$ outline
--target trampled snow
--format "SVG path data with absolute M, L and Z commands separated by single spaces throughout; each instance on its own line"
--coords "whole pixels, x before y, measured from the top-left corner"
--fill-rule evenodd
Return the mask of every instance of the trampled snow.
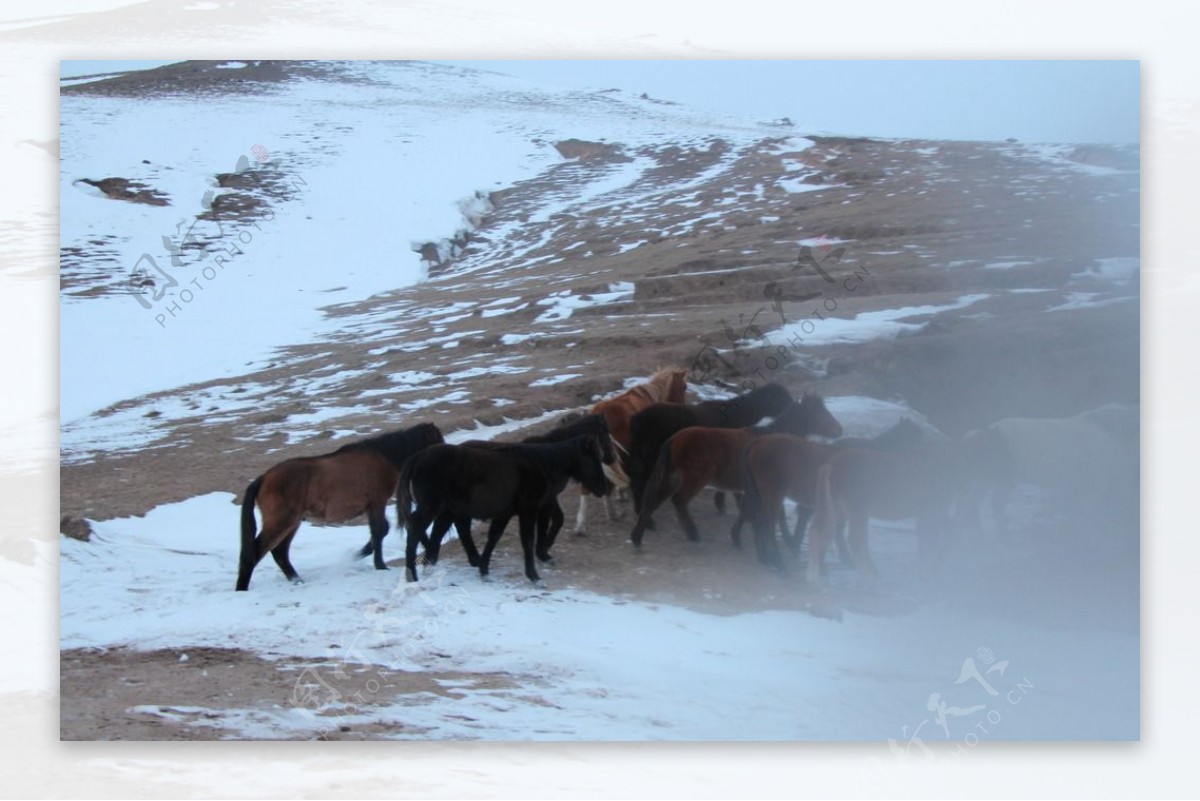
M 250 710 L 173 707 L 166 699 L 140 710 L 192 725 L 220 725 L 243 737 L 315 737 L 332 726 L 377 721 L 401 723 L 419 739 L 465 738 L 603 740 L 908 740 L 919 725 L 924 742 L 961 742 L 968 730 L 982 740 L 1129 737 L 1137 734 L 1137 694 L 1097 702 L 1113 671 L 1137 672 L 1137 640 L 1113 631 L 1067 632 L 933 607 L 900 616 L 845 613 L 837 621 L 801 612 L 766 611 L 721 617 L 664 604 L 632 603 L 557 584 L 553 567 L 544 569 L 547 587 L 532 587 L 514 564 L 495 563 L 491 581 L 447 557 L 417 584 L 404 583 L 402 570 L 378 571 L 352 554 L 367 538 L 366 526 L 301 527 L 291 554 L 305 584 L 289 585 L 269 560 L 259 565 L 248 593 L 233 592 L 238 550 L 238 509 L 228 493 L 215 493 L 155 508 L 143 517 L 96 522 L 92 541 L 61 540 L 61 646 L 179 649 L 207 646 L 244 648 L 273 659 L 286 655 L 314 659 L 330 668 L 368 664 L 388 671 L 467 673 L 463 693 L 412 693 L 393 699 L 341 695 L 319 681 L 319 672 L 300 673 L 289 701 L 266 700 Z M 883 526 L 873 533 L 882 548 L 912 550 L 906 530 Z M 470 676 L 500 673 L 512 678 L 510 689 L 472 689 Z M 394 533 L 384 541 L 385 555 L 399 555 L 403 538 Z M 931 715 L 934 694 L 944 703 L 945 732 Z M 999 716 L 984 736 L 971 727 Z M 569 542 L 559 558 L 570 559 Z

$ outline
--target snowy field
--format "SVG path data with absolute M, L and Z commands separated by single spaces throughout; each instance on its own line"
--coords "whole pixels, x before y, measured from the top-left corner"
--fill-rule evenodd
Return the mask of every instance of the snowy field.
M 332 691 L 316 671 L 300 675 L 290 703 L 231 710 L 181 710 L 166 703 L 150 712 L 226 728 L 248 738 L 315 737 L 332 726 L 389 721 L 419 728 L 422 739 L 679 740 L 897 740 L 909 748 L 916 728 L 930 745 L 987 739 L 1136 739 L 1138 730 L 1137 692 L 1115 699 L 1106 690 L 1113 674 L 1137 674 L 1137 638 L 1114 632 L 1064 632 L 936 605 L 896 617 L 845 612 L 838 621 L 803 612 L 768 611 L 725 616 L 607 597 L 556 583 L 553 567 L 545 571 L 546 587 L 530 586 L 516 564 L 500 564 L 486 582 L 465 564 L 446 559 L 419 583 L 404 583 L 401 570 L 379 572 L 351 556 L 367 529 L 302 528 L 292 555 L 306 583 L 291 586 L 268 561 L 260 565 L 249 593 L 232 593 L 237 553 L 233 496 L 217 493 L 154 509 L 144 517 L 96 523 L 93 543 L 62 540 L 61 647 L 177 648 L 185 671 L 187 649 L 206 646 L 243 648 L 263 655 L 309 657 L 328 669 L 365 663 L 381 669 L 364 680 L 360 696 Z M 507 672 L 519 682 L 515 689 L 473 691 L 468 679 L 450 696 L 426 692 L 376 707 L 375 693 L 391 671 Z M 878 559 L 910 557 L 911 537 L 880 526 L 873 533 Z M 403 539 L 393 534 L 385 542 L 386 553 L 398 556 Z M 955 712 L 937 723 L 935 695 Z

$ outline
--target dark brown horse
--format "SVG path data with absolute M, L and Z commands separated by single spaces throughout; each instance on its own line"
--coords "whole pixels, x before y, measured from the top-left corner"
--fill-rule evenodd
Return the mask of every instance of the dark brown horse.
M 737 397 L 726 400 L 701 402 L 696 405 L 656 403 L 637 413 L 630 422 L 631 445 L 628 464 L 630 484 L 635 510 L 640 516 L 642 500 L 646 485 L 656 463 L 661 447 L 671 436 L 685 428 L 696 426 L 716 428 L 741 428 L 754 425 L 766 417 L 776 417 L 794 401 L 788 390 L 778 384 L 770 383 Z
M 845 438 L 830 444 L 813 442 L 787 434 L 773 434 L 758 438 L 747 445 L 744 454 L 746 499 L 735 532 L 746 519 L 754 525 L 756 550 L 760 561 L 769 564 L 781 564 L 773 536 L 777 522 L 789 545 L 798 551 L 810 514 L 817 504 L 817 480 L 820 466 L 842 451 L 854 449 L 889 450 L 898 451 L 915 447 L 922 442 L 924 435 L 918 426 L 906 418 L 874 438 Z M 796 501 L 799 513 L 795 533 L 790 539 L 783 524 L 783 502 L 786 497 Z M 843 562 L 851 562 L 839 529 L 833 535 Z
M 427 423 L 346 445 L 331 453 L 318 456 L 289 459 L 274 466 L 254 480 L 246 489 L 242 505 L 241 528 L 241 550 L 236 590 L 247 590 L 254 567 L 269 551 L 286 578 L 294 582 L 301 581 L 289 558 L 289 548 L 301 522 L 305 518 L 331 523 L 344 521 L 365 513 L 369 522 L 376 569 L 387 569 L 382 559 L 381 543 L 388 530 L 385 509 L 394 492 L 403 465 L 411 456 L 431 446 L 445 441 L 436 425 Z M 263 517 L 262 533 L 256 536 L 255 504 Z
M 828 543 L 845 524 L 848 530 L 848 546 L 855 565 L 864 579 L 873 580 L 879 576 L 866 545 L 870 518 L 892 520 L 915 519 L 920 556 L 927 559 L 935 556 L 939 545 L 949 531 L 951 507 L 969 479 L 957 443 L 928 442 L 907 450 L 893 451 L 850 449 L 836 454 L 817 469 L 817 505 L 812 528 L 807 576 L 810 583 L 819 584 L 821 560 Z
M 680 523 L 690 541 L 699 540 L 697 528 L 687 508 L 687 503 L 707 485 L 726 491 L 741 492 L 744 488 L 744 451 L 753 438 L 773 433 L 786 433 L 801 437 L 812 435 L 833 438 L 841 435 L 842 427 L 827 409 L 822 398 L 814 393 L 805 393 L 800 402 L 794 402 L 767 426 L 730 429 L 697 426 L 683 429 L 669 438 L 660 449 L 658 459 L 647 485 L 639 517 L 631 536 L 634 546 L 640 546 L 646 523 L 655 510 L 669 497 L 674 504 Z M 734 544 L 739 545 L 742 520 L 740 514 L 732 532 Z
M 615 397 L 597 402 L 591 409 L 591 413 L 602 415 L 607 422 L 613 442 L 619 451 L 617 461 L 605 467 L 605 472 L 613 486 L 623 491 L 629 487 L 628 468 L 628 456 L 631 445 L 630 422 L 635 414 L 654 403 L 664 403 L 681 404 L 685 401 L 687 388 L 687 369 L 669 367 L 658 369 L 647 383 L 637 385 Z M 586 522 L 587 493 L 582 491 L 574 530 L 576 534 L 584 534 Z M 610 493 L 606 497 L 606 508 L 610 521 L 619 517 Z
M 470 564 L 478 566 L 481 574 L 487 576 L 492 553 L 509 520 L 517 515 L 525 561 L 525 575 L 532 581 L 540 580 L 535 565 L 535 528 L 545 507 L 554 501 L 568 479 L 574 479 L 595 495 L 603 496 L 610 489 L 601 464 L 601 452 L 594 437 L 586 435 L 559 442 L 540 444 L 515 444 L 492 447 L 437 445 L 422 452 L 405 464 L 398 483 L 397 510 L 406 527 L 406 574 L 410 581 L 418 580 L 416 565 L 417 547 L 430 523 L 435 523 L 426 558 L 435 562 L 441 538 L 452 523 L 465 520 L 491 520 L 487 543 L 481 555 L 476 549 L 468 528 L 458 528 Z

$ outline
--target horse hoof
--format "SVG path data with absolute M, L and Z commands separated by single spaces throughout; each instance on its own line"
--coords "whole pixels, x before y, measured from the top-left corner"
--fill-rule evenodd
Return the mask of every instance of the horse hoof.
M 290 579 L 290 583 L 296 585 L 306 583 L 299 576 L 295 576 Z
M 389 569 L 387 565 L 385 564 L 377 564 L 374 566 L 376 570 L 387 570 Z

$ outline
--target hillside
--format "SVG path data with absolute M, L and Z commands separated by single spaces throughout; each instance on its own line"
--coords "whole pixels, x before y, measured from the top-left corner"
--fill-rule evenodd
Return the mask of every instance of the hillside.
M 293 554 L 310 584 L 291 588 L 264 563 L 250 597 L 232 597 L 238 495 L 262 471 L 282 458 L 325 452 L 352 438 L 430 420 L 457 439 L 531 431 L 671 364 L 691 367 L 693 397 L 716 397 L 769 380 L 824 395 L 849 434 L 871 434 L 908 414 L 954 437 L 1006 416 L 1061 417 L 1102 404 L 1138 401 L 1139 158 L 1136 150 L 1085 145 L 895 140 L 818 135 L 775 121 L 736 120 L 615 89 L 556 92 L 496 75 L 424 63 L 188 63 L 62 88 L 62 513 L 73 529 L 89 519 L 92 541 L 63 540 L 63 697 L 80 697 L 97 669 L 164 682 L 163 667 L 188 651 L 253 675 L 224 703 L 186 690 L 173 704 L 224 711 L 200 725 L 201 712 L 156 713 L 138 691 L 121 690 L 64 714 L 64 737 L 312 736 L 312 727 L 261 709 L 264 696 L 284 705 L 295 673 L 355 649 L 354 664 L 386 664 L 403 635 L 385 636 L 348 605 L 402 610 L 417 591 L 342 559 L 366 530 L 303 528 Z M 1137 735 L 1137 526 L 1122 520 L 1103 536 L 1066 531 L 1034 492 L 1022 498 L 1025 525 L 1016 542 L 973 541 L 936 583 L 921 578 L 907 530 L 883 525 L 871 547 L 892 577 L 881 592 L 864 592 L 850 572 L 835 572 L 825 594 L 771 573 L 725 543 L 727 521 L 696 509 L 705 538 L 699 548 L 683 541 L 670 515 L 640 555 L 626 543 L 630 519 L 610 523 L 595 505 L 586 539 L 565 535 L 543 591 L 524 585 L 512 532 L 498 550 L 496 579 L 481 585 L 451 547 L 444 588 L 464 587 L 478 613 L 403 658 L 408 677 L 346 736 L 721 739 L 719 708 L 680 714 L 686 699 L 758 652 L 766 660 L 744 699 L 761 717 L 724 734 L 740 739 L 878 739 L 896 734 L 990 631 L 1052 677 L 1066 681 L 1068 653 L 1121 653 L 1111 674 L 1092 676 L 1000 735 L 1004 738 Z M 688 634 L 646 658 L 648 671 L 669 669 L 672 652 L 701 653 L 737 616 L 740 633 L 680 686 L 611 687 L 628 658 L 597 666 L 592 638 L 568 635 L 558 662 L 537 650 L 562 627 L 566 607 L 625 650 L 620 631 L 674 626 Z M 840 714 L 813 700 L 796 727 L 783 674 L 811 668 L 813 694 L 836 693 L 841 675 L 869 699 Z M 445 717 L 458 687 L 484 687 L 485 708 L 522 711 L 513 729 L 485 711 L 464 728 Z M 508 647 L 486 648 L 489 609 L 531 628 Z M 933 627 L 955 632 L 918 654 L 902 635 Z M 1076 704 L 1099 691 L 1118 697 L 1109 710 L 1079 716 Z M 772 627 L 821 647 L 771 650 Z M 247 605 L 277 619 L 228 632 Z M 547 727 L 537 708 L 571 708 L 567 723 Z M 316 622 L 304 623 L 286 608 L 317 604 Z M 396 712 L 433 693 L 416 722 Z M 402 536 L 392 534 L 385 553 L 400 557 Z

